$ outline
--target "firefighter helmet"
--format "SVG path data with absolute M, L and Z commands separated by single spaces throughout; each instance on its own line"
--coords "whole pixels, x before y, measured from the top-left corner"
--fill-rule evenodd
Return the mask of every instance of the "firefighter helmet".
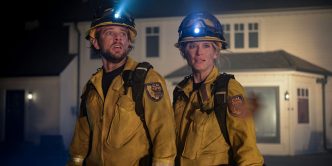
M 111 8 L 109 8 L 105 10 L 104 11 L 102 15 L 102 16 L 96 18 L 92 21 L 90 29 L 88 30 L 86 35 L 86 39 L 89 40 L 96 37 L 96 28 L 99 27 L 107 25 L 116 25 L 128 27 L 129 31 L 129 36 L 131 41 L 135 41 L 134 40 L 137 34 L 135 27 L 134 19 L 131 15 L 124 11 L 119 11 L 115 9 Z
M 178 41 L 175 45 L 175 46 L 179 48 L 180 47 L 182 43 L 193 41 L 214 41 L 218 42 L 221 49 L 226 49 L 227 44 L 223 35 L 223 28 L 221 24 L 216 17 L 211 14 L 207 12 L 195 12 L 186 16 L 181 23 L 178 29 L 179 36 Z

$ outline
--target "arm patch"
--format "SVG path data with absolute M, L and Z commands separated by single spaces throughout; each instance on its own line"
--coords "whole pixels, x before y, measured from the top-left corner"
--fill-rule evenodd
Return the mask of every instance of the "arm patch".
M 229 111 L 232 116 L 239 117 L 246 117 L 248 110 L 247 112 L 247 107 L 245 103 L 244 99 L 242 95 L 237 95 L 235 96 L 229 97 L 228 101 Z
M 150 83 L 146 83 L 145 85 L 145 89 L 150 99 L 156 102 L 160 100 L 161 100 L 164 95 L 164 94 L 161 84 L 158 82 L 154 82 Z

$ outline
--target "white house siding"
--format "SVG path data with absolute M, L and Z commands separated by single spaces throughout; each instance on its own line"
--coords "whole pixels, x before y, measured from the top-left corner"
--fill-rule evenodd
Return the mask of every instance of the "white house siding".
M 60 82 L 61 86 L 60 91 L 60 132 L 63 137 L 63 139 L 65 147 L 68 147 L 71 141 L 73 135 L 76 119 L 78 115 L 77 104 L 77 57 L 75 57 L 60 75 Z
M 289 125 L 289 113 L 287 110 L 287 101 L 284 100 L 283 95 L 285 91 L 289 90 L 289 72 L 284 72 L 276 73 L 272 72 L 252 73 L 246 73 L 243 72 L 239 73 L 231 73 L 235 74 L 235 78 L 244 86 L 255 87 L 279 87 L 279 105 L 280 127 L 279 125 L 280 133 L 280 144 L 258 144 L 259 148 L 263 154 L 276 155 L 289 154 L 291 150 L 289 135 L 291 129 Z
M 165 75 L 173 71 L 186 64 L 186 61 L 182 57 L 178 49 L 174 45 L 178 39 L 178 33 L 177 31 L 179 26 L 182 19 L 181 17 L 171 17 L 173 18 L 167 17 L 169 18 L 163 18 L 141 19 L 137 19 L 136 25 L 138 32 L 137 38 L 135 44 L 135 48 L 132 54 L 137 60 L 142 61 L 147 61 L 151 63 L 154 67 L 161 75 Z M 159 29 L 159 50 L 160 54 L 159 57 L 151 57 L 147 58 L 146 55 L 146 32 L 145 34 L 146 27 L 153 27 L 158 25 Z
M 332 33 L 329 32 L 332 28 L 332 9 L 328 9 L 324 10 L 312 10 L 304 11 L 284 12 L 272 13 L 267 15 L 263 17 L 262 31 L 262 42 L 264 50 L 273 50 L 282 49 L 290 53 L 308 61 L 312 63 L 325 68 L 332 71 L 332 67 L 329 63 L 332 61 L 332 57 L 330 56 L 332 49 L 331 47 Z
M 26 95 L 29 92 L 33 92 L 34 97 L 32 101 L 25 99 L 24 130 L 24 135 L 25 141 L 32 142 L 38 144 L 40 140 L 39 139 L 41 135 L 50 135 L 59 134 L 59 121 L 60 123 L 59 110 L 60 103 L 59 99 L 60 95 L 59 92 L 60 86 L 59 81 L 59 77 L 20 77 L 16 78 L 0 78 L 1 101 L 0 112 L 1 116 L 0 123 L 2 127 L 0 129 L 0 138 L 4 139 L 4 130 L 5 101 L 6 90 L 25 90 Z
M 323 78 L 319 75 L 310 74 L 299 72 L 264 72 L 260 73 L 236 73 L 236 79 L 241 82 L 243 86 L 279 86 L 279 90 L 280 132 L 281 144 L 258 144 L 259 147 L 263 154 L 276 155 L 282 155 L 286 154 L 291 155 L 306 153 L 312 153 L 322 151 L 323 147 L 322 143 L 323 139 L 322 134 L 323 130 L 322 125 L 322 93 L 321 84 L 316 83 L 316 78 Z M 297 88 L 308 88 L 309 92 L 309 124 L 298 124 L 297 105 Z M 287 90 L 290 95 L 290 100 L 285 102 L 284 95 Z
M 326 87 L 327 88 L 326 93 L 326 100 L 325 98 L 326 106 L 326 114 L 325 118 L 326 122 L 326 131 L 327 143 L 327 147 L 330 149 L 332 149 L 332 103 L 331 105 L 332 101 L 332 77 L 329 77 Z
M 258 146 L 261 152 L 265 155 L 293 155 L 297 154 L 318 152 L 323 150 L 322 124 L 322 107 L 321 96 L 322 92 L 321 85 L 316 83 L 316 78 L 322 78 L 322 76 L 318 75 L 304 73 L 291 71 L 282 71 L 278 72 L 240 72 L 232 73 L 239 82 L 245 87 L 279 87 L 279 113 L 280 127 L 279 125 L 280 133 L 280 143 L 258 143 Z M 297 117 L 297 88 L 308 88 L 310 96 L 309 97 L 309 124 L 298 124 Z M 290 100 L 285 102 L 284 95 L 287 90 L 290 95 Z M 171 80 L 173 82 L 177 82 L 182 78 L 176 78 Z
M 295 73 L 297 74 L 293 74 L 292 81 L 292 85 L 293 89 L 292 90 L 293 94 L 290 100 L 291 106 L 291 119 L 293 119 L 292 124 L 294 129 L 293 136 L 294 150 L 293 154 L 297 154 L 318 152 L 323 150 L 323 120 L 322 122 L 323 117 L 322 110 L 323 106 L 322 97 L 322 85 L 316 82 L 316 78 L 322 78 L 322 76 L 313 75 L 305 74 L 299 74 Z M 308 99 L 309 101 L 309 123 L 298 123 L 298 115 L 297 92 L 297 88 L 303 88 L 308 89 L 309 93 Z
M 245 42 L 244 48 L 240 49 L 234 49 L 233 42 L 229 51 L 238 52 L 269 51 L 279 50 L 282 49 L 301 58 L 332 71 L 332 67 L 329 63 L 332 59 L 329 55 L 332 50 L 329 44 L 331 41 L 332 33 L 329 33 L 332 28 L 332 9 L 310 9 L 306 10 L 282 11 L 275 12 L 268 11 L 253 13 L 253 12 L 237 14 L 233 13 L 220 15 L 216 15 L 219 20 L 224 24 L 231 24 L 232 26 L 236 23 L 244 23 L 246 27 L 248 23 L 259 23 L 259 48 L 248 48 L 248 31 L 247 26 L 244 30 L 245 34 L 244 38 Z M 136 22 L 138 33 L 135 50 L 133 51 L 134 55 L 140 57 L 137 59 L 151 62 L 164 76 L 185 64 L 184 60 L 180 55 L 178 49 L 173 46 L 177 42 L 178 36 L 177 30 L 183 17 L 168 17 L 166 18 L 137 19 Z M 145 27 L 158 26 L 160 29 L 160 58 L 146 58 L 146 42 Z M 234 42 L 234 29 L 231 27 L 231 41 Z

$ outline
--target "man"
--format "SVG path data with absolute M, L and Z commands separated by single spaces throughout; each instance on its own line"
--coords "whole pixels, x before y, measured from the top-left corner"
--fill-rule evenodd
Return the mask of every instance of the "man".
M 187 166 L 194 166 L 198 165 L 202 166 L 213 165 L 243 165 L 258 166 L 263 165 L 263 159 L 256 145 L 255 130 L 254 123 L 247 106 L 247 101 L 244 89 L 239 82 L 234 79 L 229 79 L 227 92 L 228 94 L 228 107 L 226 115 L 226 124 L 219 124 L 215 111 L 223 111 L 213 108 L 218 103 L 214 103 L 215 96 L 213 89 L 220 74 L 214 62 L 219 55 L 221 49 L 226 49 L 226 43 L 223 34 L 222 26 L 216 17 L 206 12 L 195 12 L 185 17 L 179 28 L 179 38 L 176 45 L 192 70 L 192 74 L 179 83 L 174 92 L 174 103 L 173 103 L 175 114 L 177 141 L 177 150 L 176 165 Z M 227 126 L 229 138 L 230 146 L 228 144 L 221 130 L 222 125 Z M 228 151 L 231 147 L 230 156 Z M 231 162 L 235 159 L 235 163 Z
M 141 118 L 135 111 L 135 102 L 132 96 L 133 91 L 131 87 L 126 87 L 124 76 L 126 71 L 134 71 L 138 63 L 127 56 L 133 47 L 132 45 L 137 33 L 134 24 L 134 19 L 124 12 L 120 13 L 114 9 L 107 9 L 100 18 L 95 19 L 92 23 L 87 35 L 87 39 L 91 42 L 92 49 L 98 54 L 100 54 L 103 66 L 92 76 L 86 85 L 82 95 L 80 115 L 76 124 L 75 131 L 70 149 L 70 159 L 67 165 L 100 165 L 123 166 L 132 166 L 141 165 L 142 158 L 149 154 L 150 143 L 147 135 L 151 136 L 152 150 L 152 165 L 160 165 L 164 166 L 173 165 L 176 153 L 174 121 L 174 114 L 164 80 L 157 72 L 152 69 L 148 70 L 145 81 L 143 96 L 140 100 L 143 104 L 145 122 L 139 118 Z M 145 127 L 143 123 L 146 123 L 146 129 Z

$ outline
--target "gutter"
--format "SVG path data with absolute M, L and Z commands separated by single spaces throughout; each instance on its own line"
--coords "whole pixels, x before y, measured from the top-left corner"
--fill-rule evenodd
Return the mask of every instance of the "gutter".
M 76 110 L 77 115 L 79 115 L 80 111 L 79 112 L 80 104 L 80 90 L 81 92 L 80 87 L 80 46 L 81 34 L 78 28 L 77 22 L 74 23 L 74 28 L 77 33 L 77 61 L 77 94 L 76 98 L 77 96 L 76 107 L 77 108 Z
M 318 78 L 316 79 L 316 83 L 318 83 L 322 84 L 322 105 L 323 103 L 322 107 L 323 111 L 322 109 L 323 123 L 323 146 L 325 151 L 332 153 L 332 149 L 329 149 L 327 146 L 326 129 L 326 106 L 325 108 L 326 101 L 325 103 L 326 97 L 326 89 L 327 79 L 327 75 L 324 75 L 324 78 Z

